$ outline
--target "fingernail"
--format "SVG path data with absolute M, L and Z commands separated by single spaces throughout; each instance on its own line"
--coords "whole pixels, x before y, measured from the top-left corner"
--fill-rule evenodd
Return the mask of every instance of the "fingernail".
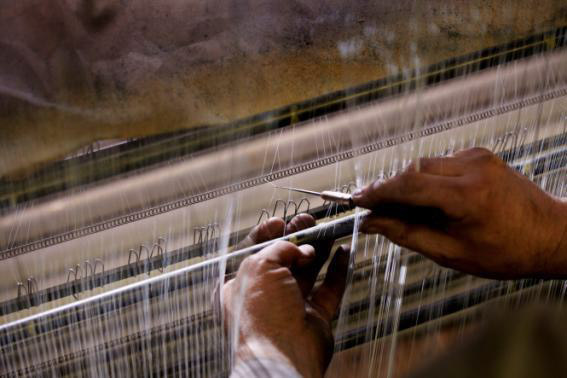
M 338 254 L 337 261 L 340 267 L 341 266 L 345 266 L 347 265 L 350 258 L 350 246 L 348 245 L 340 245 L 335 253 Z
M 288 223 L 287 227 L 287 234 L 294 233 L 297 231 L 297 226 L 294 222 L 293 224 L 293 219 L 292 222 Z
M 299 246 L 299 248 L 304 255 L 304 256 L 308 258 L 311 258 L 315 257 L 316 253 L 315 248 L 312 246 L 308 244 L 304 244 L 304 245 Z
M 348 256 L 350 252 L 350 245 L 343 244 L 338 247 L 337 252 L 341 254 L 342 255 L 344 255 Z
M 364 189 L 362 188 L 357 188 L 352 194 L 352 199 L 356 206 L 356 204 L 358 204 L 363 197 L 364 193 Z

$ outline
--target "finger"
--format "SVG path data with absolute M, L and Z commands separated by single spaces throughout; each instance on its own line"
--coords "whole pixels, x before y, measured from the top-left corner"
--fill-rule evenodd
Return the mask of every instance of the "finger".
M 306 213 L 302 213 L 295 216 L 290 220 L 286 226 L 285 233 L 288 234 L 294 233 L 299 231 L 305 229 L 315 226 L 316 223 L 314 217 Z
M 315 257 L 310 261 L 296 268 L 292 272 L 298 283 L 304 297 L 307 298 L 311 292 L 314 286 L 320 271 L 323 266 L 328 259 L 334 240 L 324 240 L 313 243 L 316 252 Z M 294 218 L 291 223 L 295 220 L 297 221 L 299 227 L 307 228 L 315 225 L 315 219 L 310 215 L 306 214 L 302 214 Z M 291 231 L 296 230 L 295 226 L 292 226 Z
M 439 208 L 447 215 L 458 217 L 462 215 L 462 207 L 464 202 L 462 198 L 461 183 L 457 178 L 433 175 L 411 171 L 407 171 L 385 182 L 377 181 L 357 191 L 353 195 L 353 202 L 357 206 L 375 210 L 378 206 L 391 203 L 415 206 Z
M 303 294 L 304 298 L 307 298 L 311 292 L 316 282 L 318 275 L 329 256 L 333 242 L 330 243 L 327 242 L 323 243 L 319 243 L 315 248 L 315 256 L 310 260 L 306 259 L 296 265 L 296 268 L 291 271 L 296 280 Z M 300 248 L 304 247 L 303 244 Z
M 286 234 L 297 232 L 307 228 L 314 227 L 316 224 L 315 218 L 311 215 L 306 213 L 303 213 L 293 217 L 286 227 Z M 316 261 L 321 263 L 320 264 L 317 269 L 317 273 L 328 258 L 330 251 L 334 243 L 334 240 L 326 240 L 315 242 L 313 245 L 316 251 Z
M 345 290 L 348 265 L 350 254 L 350 249 L 346 246 L 340 246 L 336 251 L 327 271 L 324 281 L 313 294 L 311 302 L 320 312 L 324 319 L 329 322 L 331 322 L 336 313 L 342 299 Z
M 310 294 L 316 282 L 319 273 L 326 260 L 321 260 L 319 256 L 319 252 L 308 245 L 301 245 L 300 249 L 307 247 L 311 248 L 315 253 L 312 255 L 307 254 L 308 257 L 300 259 L 291 270 L 294 277 L 301 291 L 304 298 L 307 298 Z
M 411 165 L 415 171 L 429 174 L 433 175 L 446 176 L 462 176 L 466 171 L 465 166 L 461 159 L 453 157 L 436 157 L 432 158 L 421 158 L 418 164 Z
M 320 270 L 329 257 L 330 251 L 334 243 L 334 240 L 326 240 L 321 242 L 313 243 L 316 253 L 315 259 L 306 266 L 303 266 L 294 272 L 294 274 L 300 283 L 300 286 L 304 286 L 309 294 L 316 280 L 318 274 Z M 316 225 L 315 219 L 309 214 L 304 213 L 296 216 L 289 222 L 286 228 L 286 233 L 293 233 Z
M 316 258 L 316 251 L 314 247 L 310 245 L 306 244 L 305 244 L 298 247 L 301 252 L 303 256 L 297 260 L 294 266 L 300 269 L 305 268 L 307 268 L 313 265 L 313 262 Z
M 394 243 L 423 254 L 431 258 L 438 260 L 443 259 L 447 256 L 454 256 L 458 255 L 461 248 L 459 241 L 441 231 L 431 228 L 426 225 L 415 224 L 411 224 L 395 218 L 370 216 L 363 220 L 360 230 L 365 233 L 375 233 L 383 235 Z
M 278 241 L 262 250 L 253 257 L 259 260 L 265 259 L 269 263 L 273 264 L 276 267 L 285 267 L 290 268 L 293 266 L 305 266 L 307 263 L 315 258 L 315 249 L 311 246 L 306 244 L 299 247 L 289 242 L 283 241 Z
M 260 243 L 277 238 L 283 236 L 285 227 L 285 221 L 282 219 L 277 217 L 273 217 L 254 227 L 244 239 L 237 245 L 237 249 L 241 249 L 249 247 L 254 245 Z
M 453 157 L 458 158 L 473 158 L 481 156 L 493 156 L 494 154 L 493 152 L 485 148 L 479 147 L 472 147 L 474 148 L 470 148 L 458 151 L 453 154 Z

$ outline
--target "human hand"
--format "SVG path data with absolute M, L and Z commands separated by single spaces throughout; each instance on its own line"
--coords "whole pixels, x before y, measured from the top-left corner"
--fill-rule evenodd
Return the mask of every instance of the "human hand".
M 331 329 L 331 322 L 340 303 L 344 291 L 348 259 L 348 249 L 338 248 L 328 270 L 324 281 L 318 288 L 313 289 L 318 272 L 330 253 L 323 246 L 318 250 L 307 244 L 299 247 L 287 242 L 278 242 L 243 261 L 235 278 L 224 285 L 222 292 L 223 304 L 228 328 L 238 327 L 238 346 L 235 359 L 264 358 L 281 361 L 295 367 L 300 374 L 307 377 L 322 376 L 332 356 L 333 339 Z M 273 227 L 272 231 L 276 230 L 275 221 L 269 222 L 267 228 Z M 234 323 L 238 317 L 239 323 Z
M 277 217 L 273 217 L 254 227 L 249 233 L 236 247 L 237 250 L 246 248 L 264 242 L 297 232 L 317 225 L 315 219 L 309 213 L 301 213 L 296 215 L 286 224 L 282 218 Z M 312 287 L 322 266 L 328 259 L 334 240 L 323 239 L 312 244 L 317 252 L 313 263 L 309 266 L 296 273 L 301 275 L 301 281 L 307 286 Z
M 547 194 L 528 179 L 508 166 L 490 151 L 478 147 L 460 152 L 450 157 L 421 159 L 419 172 L 413 163 L 403 173 L 385 182 L 375 182 L 356 192 L 352 197 L 355 205 L 373 210 L 371 215 L 362 222 L 361 231 L 369 233 L 380 233 L 396 243 L 424 254 L 442 265 L 477 275 L 494 278 L 549 277 L 567 277 L 567 204 Z
M 247 248 L 257 244 L 281 237 L 285 234 L 290 234 L 316 225 L 316 220 L 309 214 L 305 213 L 301 213 L 294 216 L 287 224 L 282 218 L 276 217 L 272 217 L 254 227 L 243 240 L 238 243 L 236 250 Z

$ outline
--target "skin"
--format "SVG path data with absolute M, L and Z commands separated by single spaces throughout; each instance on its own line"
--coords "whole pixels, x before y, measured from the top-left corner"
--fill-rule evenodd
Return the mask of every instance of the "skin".
M 567 203 L 550 196 L 521 174 L 510 168 L 494 154 L 485 149 L 475 148 L 459 152 L 449 157 L 420 159 L 419 166 L 411 165 L 401 174 L 385 182 L 376 181 L 354 193 L 353 200 L 357 206 L 371 209 L 373 213 L 362 222 L 361 232 L 382 234 L 398 244 L 424 254 L 442 265 L 480 276 L 502 279 L 532 277 L 550 278 L 567 276 Z M 235 279 L 223 287 L 225 313 L 229 324 L 236 310 L 235 298 L 243 298 L 243 305 L 240 313 L 239 346 L 236 352 L 237 361 L 253 357 L 264 357 L 288 363 L 305 377 L 323 376 L 332 354 L 331 321 L 340 303 L 344 289 L 349 251 L 341 247 L 335 255 L 323 284 L 314 291 L 313 284 L 322 263 L 328 258 L 330 245 L 297 247 L 284 242 L 275 244 L 244 260 Z M 272 218 L 254 230 L 244 241 L 244 246 L 280 236 L 286 226 L 282 220 Z M 286 233 L 314 225 L 314 220 L 305 214 L 289 223 Z
M 367 233 L 380 233 L 395 243 L 421 253 L 444 266 L 479 276 L 501 279 L 536 277 L 541 278 L 567 277 L 567 203 L 547 194 L 524 176 L 508 166 L 498 157 L 486 149 L 472 148 L 448 157 L 421 159 L 419 171 L 414 163 L 401 174 L 385 182 L 374 182 L 354 194 L 353 198 L 355 205 L 373 210 L 372 215 L 363 222 L 361 230 Z
M 332 243 L 325 243 L 317 246 L 303 245 L 299 247 L 287 242 L 278 242 L 243 261 L 235 278 L 224 285 L 222 295 L 228 330 L 235 325 L 231 323 L 236 311 L 240 310 L 239 337 L 235 363 L 254 357 L 282 361 L 294 367 L 302 377 L 321 377 L 330 361 L 333 348 L 333 338 L 331 324 L 339 305 L 344 292 L 349 253 L 348 248 L 340 247 L 335 253 L 323 283 L 314 289 L 314 286 L 318 273 L 329 256 Z M 281 219 L 273 218 L 254 229 L 243 242 L 244 246 L 281 236 L 285 227 L 287 232 L 294 232 L 314 225 L 316 221 L 308 214 L 299 214 L 286 227 Z

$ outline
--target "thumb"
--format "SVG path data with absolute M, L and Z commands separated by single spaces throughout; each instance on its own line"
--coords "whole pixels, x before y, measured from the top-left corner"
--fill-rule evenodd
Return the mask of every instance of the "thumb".
M 455 238 L 444 232 L 426 225 L 409 223 L 399 219 L 387 217 L 371 215 L 364 219 L 360 228 L 361 232 L 373 234 L 376 233 L 381 234 L 396 244 L 420 253 L 437 260 L 447 257 L 459 255 L 462 248 L 462 242 Z
M 254 227 L 246 237 L 241 241 L 237 244 L 237 249 L 242 249 L 270 240 L 283 236 L 285 227 L 286 227 L 284 220 L 276 217 L 273 217 Z
M 347 246 L 340 246 L 336 251 L 327 271 L 324 281 L 315 291 L 310 302 L 321 312 L 321 316 L 328 322 L 332 321 L 339 306 L 345 290 L 348 265 L 350 254 L 350 248 Z
M 315 251 L 313 247 L 309 245 L 303 245 L 299 247 L 289 242 L 283 241 L 279 241 L 265 248 L 252 257 L 259 259 L 264 259 L 269 262 L 278 266 L 290 268 L 293 266 L 304 266 L 306 265 L 315 258 Z

